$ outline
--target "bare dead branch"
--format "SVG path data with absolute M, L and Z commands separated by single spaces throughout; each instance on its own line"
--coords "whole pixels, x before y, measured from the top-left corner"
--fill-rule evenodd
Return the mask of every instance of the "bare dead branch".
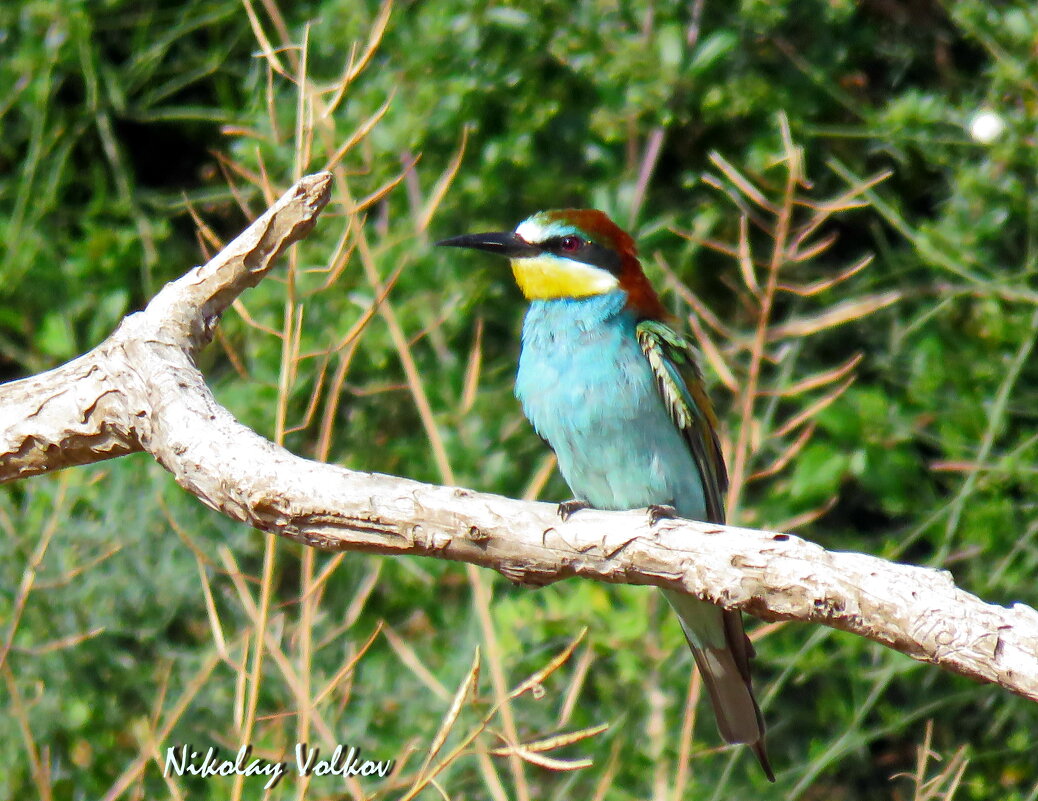
M 308 233 L 328 199 L 331 175 L 323 172 L 301 180 L 211 261 L 164 287 L 143 312 L 128 316 L 113 334 L 92 351 L 54 370 L 0 386 L 0 409 L 5 423 L 0 429 L 0 482 L 70 466 L 91 463 L 145 449 L 155 453 L 149 445 L 154 413 L 168 405 L 174 407 L 188 389 L 202 381 L 193 363 L 194 354 L 210 341 L 222 313 L 239 294 L 260 281 L 283 250 Z M 146 383 L 154 377 L 172 394 L 164 398 Z
M 217 403 L 194 364 L 194 353 L 211 339 L 218 316 L 243 290 L 262 279 L 279 253 L 307 233 L 328 198 L 329 174 L 305 177 L 214 259 L 165 287 L 143 312 L 129 316 L 99 348 L 58 369 L 0 387 L 0 480 L 10 480 L 145 449 L 174 475 L 177 482 L 215 510 L 247 524 L 320 549 L 437 557 L 495 569 L 514 581 L 536 587 L 575 575 L 606 582 L 659 586 L 680 591 L 769 620 L 796 620 L 823 624 L 875 640 L 912 657 L 1038 701 L 1038 612 L 1019 603 L 1009 608 L 990 605 L 956 587 L 947 572 L 892 563 L 864 554 L 829 552 L 796 536 L 668 518 L 653 526 L 644 512 L 583 511 L 562 523 L 553 505 L 520 501 L 458 488 L 433 485 L 304 460 L 250 431 Z

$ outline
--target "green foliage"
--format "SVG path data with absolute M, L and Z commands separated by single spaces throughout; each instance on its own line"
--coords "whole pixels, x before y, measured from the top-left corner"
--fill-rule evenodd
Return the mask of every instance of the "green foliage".
M 436 237 L 508 226 L 538 208 L 595 204 L 637 234 L 648 269 L 678 317 L 699 319 L 678 282 L 739 333 L 752 328 L 752 308 L 734 260 L 706 243 L 738 243 L 740 214 L 759 212 L 701 181 L 715 150 L 774 197 L 782 194 L 780 110 L 803 151 L 811 198 L 834 196 L 883 169 L 893 176 L 862 194 L 867 205 L 826 224 L 840 239 L 818 258 L 788 267 L 791 282 L 826 280 L 870 250 L 876 261 L 825 296 L 780 295 L 774 323 L 813 318 L 844 299 L 897 291 L 899 302 L 790 343 L 768 370 L 776 383 L 834 369 L 861 351 L 854 384 L 814 417 L 817 429 L 784 470 L 744 485 L 739 520 L 769 528 L 800 520 L 800 533 L 825 545 L 950 569 L 961 586 L 993 602 L 1038 604 L 1036 383 L 1035 76 L 1032 59 L 1038 16 L 1029 4 L 957 0 L 944 5 L 830 2 L 528 4 L 434 0 L 395 7 L 380 43 L 337 107 L 322 117 L 347 67 L 361 57 L 380 17 L 376 2 L 317 0 L 304 4 L 249 4 L 283 70 L 273 70 L 242 3 L 27 0 L 0 5 L 0 250 L 0 372 L 8 378 L 43 370 L 93 346 L 164 283 L 201 259 L 189 205 L 222 237 L 263 206 L 262 174 L 280 191 L 300 172 L 317 170 L 391 97 L 386 116 L 343 157 L 330 207 L 285 268 L 241 298 L 252 321 L 283 332 L 287 297 L 304 306 L 293 382 L 284 386 L 282 342 L 229 313 L 203 365 L 220 400 L 246 423 L 300 453 L 354 466 L 518 496 L 531 488 L 546 500 L 568 497 L 557 474 L 540 484 L 545 448 L 524 423 L 511 393 L 521 303 L 508 275 L 481 260 L 430 249 Z M 529 798 L 591 798 L 605 776 L 607 799 L 650 797 L 658 772 L 672 788 L 683 745 L 679 736 L 691 664 L 675 620 L 649 591 L 572 581 L 531 593 L 494 579 L 490 609 L 481 606 L 464 569 L 437 561 L 350 556 L 338 562 L 306 616 L 300 600 L 332 557 L 281 544 L 264 585 L 265 539 L 204 509 L 143 456 L 6 486 L 0 496 L 0 646 L 12 632 L 0 700 L 14 714 L 0 718 L 0 799 L 26 797 L 47 783 L 56 797 L 102 797 L 143 754 L 137 797 L 162 797 L 166 786 L 151 756 L 178 742 L 238 747 L 261 587 L 271 594 L 266 630 L 315 696 L 384 620 L 398 638 L 382 634 L 319 708 L 334 736 L 372 756 L 420 763 L 480 645 L 485 670 L 456 726 L 474 726 L 495 700 L 490 665 L 500 666 L 510 687 L 540 668 L 587 626 L 587 639 L 537 693 L 513 704 L 522 740 L 609 722 L 610 730 L 551 753 L 565 759 L 595 758 L 595 767 L 564 773 L 526 765 Z M 782 798 L 924 797 L 897 773 L 915 771 L 917 746 L 967 760 L 955 799 L 1035 799 L 1035 706 L 829 629 L 772 627 L 758 641 L 756 666 Z M 718 798 L 760 794 L 765 783 L 742 750 L 721 751 L 704 701 L 695 729 L 688 796 Z M 297 741 L 299 688 L 268 652 L 256 702 L 256 748 L 274 757 Z M 384 282 L 402 268 L 388 298 L 433 412 L 423 419 L 389 318 L 377 309 L 354 344 L 334 348 L 380 296 L 367 267 Z M 437 779 L 450 798 L 492 798 L 478 759 L 466 754 Z M 970 138 L 972 116 L 989 107 L 1007 126 L 990 145 Z M 799 408 L 793 398 L 759 403 L 762 431 Z M 231 781 L 184 782 L 190 797 L 231 798 Z M 417 153 L 418 165 L 360 217 L 348 207 L 393 182 Z M 295 83 L 304 37 L 308 79 L 324 90 L 300 101 Z M 465 142 L 461 168 L 437 207 L 437 183 Z M 745 421 L 718 389 L 730 445 Z M 761 259 L 773 232 L 753 228 L 748 241 Z M 511 798 L 515 777 L 506 759 L 492 757 Z M 749 357 L 737 348 L 724 351 L 741 377 Z M 329 287 L 327 270 L 341 244 L 343 268 Z M 323 798 L 341 785 L 315 778 L 310 790 Z M 301 104 L 313 125 L 297 130 Z M 310 740 L 333 746 L 318 727 Z
M 74 356 L 104 336 L 128 310 L 145 301 L 195 253 L 189 228 L 169 210 L 197 181 L 219 136 L 215 123 L 232 118 L 244 98 L 238 82 L 248 69 L 248 27 L 235 6 L 196 0 L 177 6 L 112 1 L 90 5 L 70 0 L 5 3 L 0 12 L 0 81 L 8 88 L 0 105 L 0 246 L 1 368 L 9 376 L 27 368 L 35 371 Z

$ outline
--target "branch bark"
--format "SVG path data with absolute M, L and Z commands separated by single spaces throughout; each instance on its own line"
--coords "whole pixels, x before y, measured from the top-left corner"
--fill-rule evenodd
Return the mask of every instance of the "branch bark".
M 910 656 L 1038 701 L 1038 612 L 1020 603 L 1008 608 L 991 605 L 956 587 L 949 573 L 885 561 L 868 555 L 828 551 L 793 535 L 681 520 L 664 520 L 652 527 L 645 513 L 582 511 L 563 523 L 551 504 L 524 502 L 464 489 L 431 485 L 301 459 L 248 429 L 217 403 L 193 361 L 231 301 L 269 272 L 278 253 L 307 234 L 328 199 L 331 175 L 322 173 L 304 178 L 214 259 L 164 287 L 144 311 L 130 316 L 99 347 L 55 370 L 0 387 L 0 482 L 145 450 L 171 472 L 178 483 L 213 509 L 252 526 L 321 549 L 437 557 L 495 569 L 515 582 L 538 587 L 573 575 L 613 583 L 652 585 L 677 590 L 769 620 L 796 620 L 819 623 L 875 640 Z

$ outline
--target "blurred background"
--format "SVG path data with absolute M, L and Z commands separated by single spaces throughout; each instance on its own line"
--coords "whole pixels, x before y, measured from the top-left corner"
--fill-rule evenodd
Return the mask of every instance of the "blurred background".
M 696 337 L 724 428 L 732 523 L 795 532 L 826 546 L 950 570 L 959 586 L 993 603 L 1038 603 L 1035 338 L 1038 327 L 1035 212 L 1038 8 L 1027 2 L 845 0 L 561 2 L 278 0 L 15 0 L 0 8 L 0 379 L 9 380 L 51 368 L 94 346 L 163 285 L 213 254 L 302 173 L 333 169 L 333 196 L 314 233 L 227 314 L 201 364 L 219 399 L 245 423 L 303 456 L 429 481 L 554 502 L 569 497 L 550 454 L 523 419 L 511 392 L 524 302 L 503 263 L 430 247 L 437 238 L 509 227 L 539 208 L 601 207 L 637 237 L 644 265 L 677 319 Z M 340 741 L 398 765 L 388 781 L 286 777 L 271 797 L 474 799 L 1038 799 L 1038 707 L 995 687 L 978 685 L 849 635 L 810 625 L 749 623 L 777 784 L 770 788 L 745 749 L 722 748 L 676 621 L 651 590 L 573 580 L 530 592 L 496 575 L 430 559 L 321 554 L 231 523 L 188 496 L 149 457 L 138 455 L 3 486 L 0 496 L 0 798 L 260 798 L 262 779 L 163 779 L 166 747 L 184 743 L 287 760 L 300 740 L 329 750 Z M 535 688 L 509 701 L 508 692 L 539 671 Z

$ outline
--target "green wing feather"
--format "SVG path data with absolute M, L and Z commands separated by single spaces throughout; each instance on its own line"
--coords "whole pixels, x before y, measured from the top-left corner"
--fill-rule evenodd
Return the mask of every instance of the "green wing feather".
M 673 420 L 689 446 L 702 478 L 707 508 L 707 522 L 725 523 L 724 500 L 728 482 L 727 474 L 717 435 L 718 426 L 691 343 L 664 323 L 652 319 L 638 323 L 636 330 L 638 341 L 653 371 L 660 394 Z
M 775 780 L 764 742 L 765 724 L 753 694 L 750 667 L 753 649 L 744 631 L 740 612 L 733 610 L 722 610 L 683 594 L 663 591 L 678 615 L 712 700 L 721 734 L 730 742 L 744 742 L 751 746 L 770 782 Z M 647 319 L 636 326 L 637 339 L 652 369 L 661 398 L 690 449 L 703 483 L 707 522 L 725 523 L 724 499 L 728 483 L 727 474 L 717 435 L 717 420 L 707 394 L 691 343 L 662 322 Z

